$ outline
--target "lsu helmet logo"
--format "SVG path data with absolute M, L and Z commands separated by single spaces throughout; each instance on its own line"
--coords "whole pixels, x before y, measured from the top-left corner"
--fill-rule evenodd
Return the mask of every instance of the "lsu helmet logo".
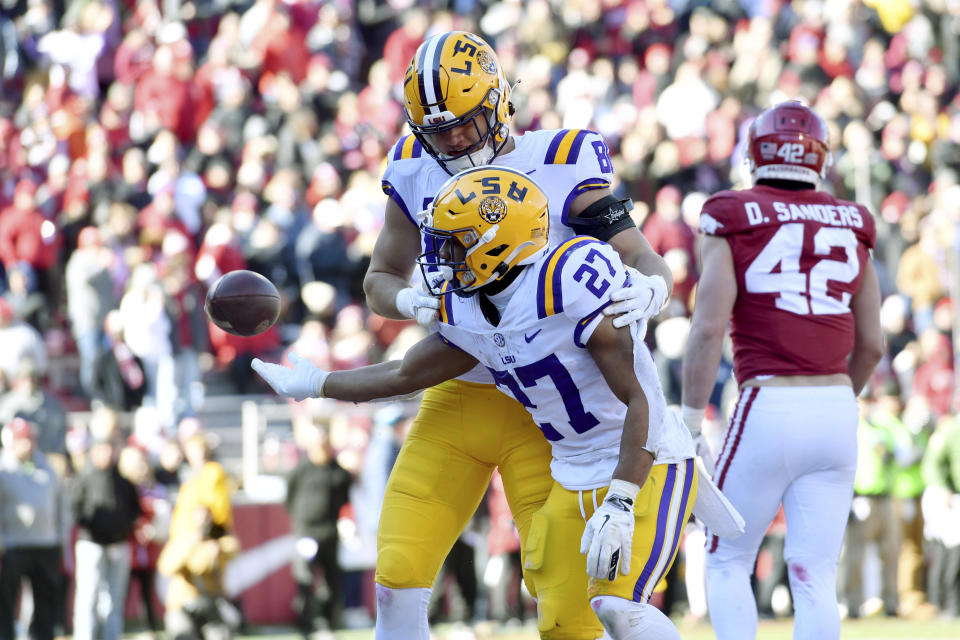
M 497 196 L 488 196 L 480 202 L 478 210 L 479 215 L 487 222 L 491 224 L 495 224 L 504 218 L 507 212 L 507 207 L 505 201 L 501 198 Z
M 496 74 L 497 70 L 496 62 L 488 52 L 481 48 L 476 57 L 476 61 L 482 70 L 489 74 Z

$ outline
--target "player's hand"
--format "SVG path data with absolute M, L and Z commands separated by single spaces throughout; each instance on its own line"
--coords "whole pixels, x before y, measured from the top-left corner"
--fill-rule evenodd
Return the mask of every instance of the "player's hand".
M 323 384 L 330 373 L 316 367 L 308 360 L 295 352 L 290 352 L 289 357 L 290 362 L 294 365 L 293 369 L 277 364 L 267 363 L 257 358 L 253 360 L 251 366 L 270 386 L 278 395 L 290 397 L 297 401 L 312 397 L 320 398 L 324 397 L 322 391 Z
M 628 265 L 629 285 L 612 292 L 610 296 L 611 303 L 604 308 L 603 313 L 609 316 L 615 316 L 612 321 L 613 326 L 618 328 L 626 326 L 635 321 L 641 321 L 654 317 L 659 313 L 666 301 L 668 293 L 666 283 L 663 277 L 658 275 L 646 276 Z
M 437 321 L 440 302 L 439 298 L 429 294 L 422 284 L 416 287 L 408 287 L 398 291 L 395 301 L 396 308 L 400 314 L 408 318 L 415 319 L 418 324 L 430 330 Z
M 587 522 L 581 540 L 580 552 L 587 555 L 587 572 L 590 577 L 597 579 L 615 580 L 618 569 L 626 576 L 630 573 L 631 557 L 635 519 L 634 512 L 634 501 L 639 490 L 637 485 L 621 480 L 613 479 L 604 501 Z
M 702 459 L 705 469 L 712 478 L 715 473 L 715 462 L 711 450 L 704 434 L 700 432 L 694 439 L 694 443 L 696 455 Z

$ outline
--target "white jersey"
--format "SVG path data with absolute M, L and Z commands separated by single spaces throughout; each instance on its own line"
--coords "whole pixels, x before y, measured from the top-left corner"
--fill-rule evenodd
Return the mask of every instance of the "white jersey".
M 591 131 L 574 129 L 536 131 L 513 137 L 516 146 L 511 152 L 499 155 L 492 161 L 492 165 L 509 167 L 529 175 L 548 195 L 550 223 L 549 228 L 549 246 L 555 246 L 575 235 L 567 221 L 570 203 L 579 195 L 590 190 L 609 187 L 613 174 L 608 148 L 600 135 Z M 399 207 L 415 226 L 419 226 L 417 214 L 429 205 L 440 188 L 450 177 L 440 165 L 424 151 L 419 141 L 411 134 L 400 139 L 388 153 L 388 163 L 382 179 L 382 189 Z M 478 368 L 465 375 L 461 379 L 489 384 L 493 381 L 484 369 Z M 425 240 L 421 237 L 422 249 L 426 249 Z
M 523 271 L 496 327 L 481 312 L 478 296 L 464 297 L 449 293 L 442 296 L 440 334 L 445 341 L 476 357 L 492 376 L 499 389 L 525 406 L 552 446 L 552 478 L 569 490 L 585 490 L 607 486 L 617 463 L 626 407 L 611 391 L 603 375 L 585 346 L 602 319 L 602 309 L 610 303 L 609 293 L 626 285 L 629 279 L 617 252 L 607 244 L 586 236 L 574 236 Z M 635 333 L 634 344 L 635 372 L 645 392 L 650 412 L 647 448 L 654 452 L 658 465 L 693 457 L 693 445 L 687 429 L 666 410 L 666 404 L 649 349 Z

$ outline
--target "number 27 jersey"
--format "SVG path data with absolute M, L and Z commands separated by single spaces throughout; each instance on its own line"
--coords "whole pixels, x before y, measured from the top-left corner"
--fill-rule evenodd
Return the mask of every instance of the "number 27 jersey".
M 529 267 L 520 275 L 498 326 L 491 325 L 480 310 L 478 296 L 462 297 L 448 293 L 442 296 L 440 334 L 445 341 L 472 355 L 490 371 L 499 390 L 515 398 L 528 410 L 552 447 L 551 471 L 555 480 L 569 490 L 586 490 L 608 485 L 617 462 L 626 407 L 612 392 L 585 345 L 603 318 L 602 311 L 609 302 L 609 294 L 627 284 L 627 275 L 617 253 L 607 244 L 585 236 L 574 236 Z M 643 343 L 634 345 L 634 367 L 650 408 L 647 447 L 657 452 L 657 463 L 667 463 L 692 455 L 692 443 L 680 442 L 672 432 L 663 435 L 666 413 L 666 404 L 650 353 Z
M 731 249 L 738 290 L 731 321 L 735 376 L 740 383 L 757 376 L 822 375 L 848 372 L 847 359 L 854 343 L 854 319 L 849 304 L 859 290 L 864 268 L 876 239 L 875 221 L 865 207 L 815 190 L 792 191 L 759 185 L 747 190 L 718 192 L 704 203 L 699 229 L 706 234 L 725 238 Z

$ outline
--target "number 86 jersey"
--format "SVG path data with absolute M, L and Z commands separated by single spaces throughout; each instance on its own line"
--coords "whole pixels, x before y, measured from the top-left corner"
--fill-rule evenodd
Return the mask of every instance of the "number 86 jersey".
M 574 236 L 525 269 L 508 290 L 510 296 L 497 326 L 490 323 L 481 311 L 479 296 L 463 297 L 448 293 L 442 296 L 439 331 L 443 340 L 477 358 L 490 371 L 499 390 L 517 400 L 528 410 L 552 447 L 552 477 L 567 490 L 588 490 L 608 485 L 618 458 L 626 407 L 612 392 L 585 346 L 603 318 L 602 311 L 609 302 L 609 293 L 626 285 L 627 275 L 617 253 L 607 244 L 586 236 Z M 634 344 L 635 369 L 650 408 L 647 446 L 657 452 L 657 464 L 673 462 L 692 455 L 692 444 L 678 440 L 666 420 L 666 405 L 650 353 L 644 344 Z
M 738 291 L 732 314 L 731 337 L 733 342 L 735 375 L 739 383 L 760 376 L 822 375 L 848 372 L 847 358 L 854 344 L 854 320 L 849 303 L 858 290 L 877 235 L 874 220 L 865 207 L 812 189 L 796 191 L 758 185 L 748 190 L 719 192 L 704 202 L 699 227 L 704 234 L 723 237 L 731 248 Z

